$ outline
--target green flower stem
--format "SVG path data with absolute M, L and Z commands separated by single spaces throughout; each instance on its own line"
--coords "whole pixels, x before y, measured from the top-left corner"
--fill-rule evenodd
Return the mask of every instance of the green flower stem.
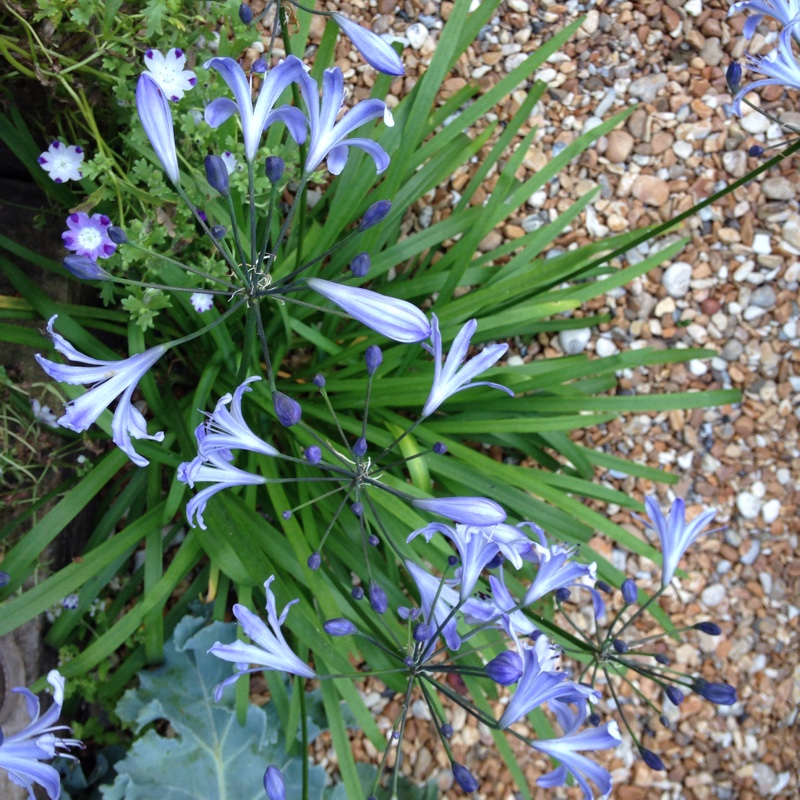
M 236 385 L 241 385 L 247 377 L 251 364 L 257 336 L 256 326 L 257 328 L 256 317 L 259 313 L 259 306 L 252 304 L 247 307 L 247 316 L 245 330 L 243 339 L 241 360 L 238 368 L 236 380 Z
M 306 707 L 306 695 L 302 678 L 297 675 L 296 685 L 299 697 L 301 728 L 301 749 L 302 771 L 302 796 L 303 800 L 308 800 L 309 792 L 309 764 L 308 749 L 309 745 L 308 728 L 308 721 Z
M 254 305 L 255 309 L 255 314 L 258 336 L 261 343 L 262 351 L 265 361 L 267 373 L 267 377 L 271 392 L 274 393 L 277 389 L 268 346 L 259 304 L 255 301 Z
M 355 229 L 323 253 L 309 261 L 301 266 L 297 267 L 290 273 L 279 280 L 276 284 L 274 288 L 279 288 L 283 291 L 288 291 L 290 283 L 298 275 L 338 250 L 346 244 L 359 233 L 358 229 Z
M 175 340 L 173 340 L 165 344 L 165 347 L 172 348 L 190 341 L 203 335 L 219 325 L 226 319 L 236 312 L 246 301 L 243 297 L 215 320 L 197 331 Z
M 667 588 L 666 586 L 661 586 L 659 590 L 648 599 L 623 625 L 614 635 L 613 629 L 613 625 L 610 627 L 604 643 L 610 641 L 612 637 L 619 638 L 624 632 Z M 616 615 L 618 620 L 620 615 Z
M 178 287 L 174 286 L 133 280 L 111 276 L 110 281 L 124 285 L 130 285 L 169 291 L 198 293 L 203 294 L 231 296 L 231 292 L 223 290 L 200 289 L 189 287 Z
M 444 694 L 463 708 L 470 714 L 491 729 L 499 730 L 498 720 L 488 716 L 482 711 L 469 701 L 454 691 L 448 686 L 437 681 L 429 675 L 425 673 L 421 673 L 419 677 L 432 685 L 440 692 Z
M 272 184 L 271 189 L 266 224 L 262 239 L 262 244 L 256 263 L 256 267 L 259 272 L 266 275 L 270 272 L 269 268 L 265 269 L 264 264 L 267 253 L 271 231 L 272 223 L 272 219 L 278 195 L 278 184 Z M 274 258 L 274 254 L 270 253 L 270 259 Z
M 250 246 L 250 262 L 254 270 L 258 270 L 259 264 L 257 258 L 257 245 L 255 192 L 255 179 L 254 164 L 250 161 L 247 162 L 248 174 L 248 186 L 251 248 Z M 307 794 L 307 787 L 304 781 L 304 794 Z M 232 200 L 229 193 L 230 205 L 232 209 Z
M 129 240 L 125 245 L 131 247 L 144 254 L 150 257 L 158 259 L 171 264 L 193 274 L 195 274 L 208 280 L 213 281 L 237 291 L 239 287 L 232 283 L 224 279 L 213 276 L 194 267 L 185 264 L 175 259 L 169 257 Z
M 241 272 L 240 276 L 248 290 L 252 287 L 252 282 L 247 271 L 248 263 L 249 263 L 242 245 L 235 213 L 232 197 L 229 193 L 226 197 L 228 211 L 235 245 L 238 252 L 241 265 Z

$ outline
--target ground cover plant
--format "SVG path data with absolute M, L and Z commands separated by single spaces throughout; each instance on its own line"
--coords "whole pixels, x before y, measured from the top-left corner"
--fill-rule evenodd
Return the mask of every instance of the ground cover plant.
M 53 621 L 45 640 L 61 654 L 53 707 L 41 718 L 31 698 L 31 727 L 0 742 L 0 763 L 17 783 L 59 796 L 58 775 L 46 762 L 57 753 L 76 755 L 74 740 L 52 737 L 68 679 L 142 735 L 100 789 L 102 797 L 151 797 L 159 750 L 166 740 L 151 723 L 167 717 L 185 748 L 200 722 L 176 717 L 168 692 L 194 671 L 179 688 L 209 709 L 222 755 L 204 766 L 220 793 L 249 780 L 253 797 L 413 796 L 418 790 L 402 782 L 400 748 L 412 702 L 424 702 L 460 789 L 474 792 L 479 782 L 452 752 L 449 708 L 458 703 L 488 727 L 523 796 L 532 796 L 508 740 L 514 737 L 560 763 L 537 782 L 546 788 L 576 781 L 587 796 L 610 791 L 610 774 L 586 755 L 630 736 L 649 768 L 666 766 L 647 745 L 649 723 L 617 703 L 617 682 L 653 681 L 676 706 L 690 690 L 717 705 L 735 702 L 734 687 L 673 671 L 665 642 L 692 633 L 674 629 L 656 601 L 673 584 L 683 552 L 710 528 L 713 510 L 687 522 L 681 499 L 665 511 L 592 482 L 597 468 L 668 482 L 671 476 L 573 443 L 567 434 L 632 410 L 681 409 L 736 401 L 735 391 L 609 398 L 618 369 L 710 356 L 705 350 L 640 351 L 593 361 L 579 355 L 499 367 L 514 337 L 599 323 L 569 312 L 679 254 L 684 241 L 667 230 L 682 218 L 556 255 L 547 249 L 590 202 L 588 194 L 553 221 L 486 255 L 476 245 L 520 204 L 631 112 L 625 111 L 585 133 L 529 178 L 516 177 L 535 130 L 519 133 L 546 87 L 529 79 L 581 24 L 566 27 L 484 95 L 470 85 L 436 106 L 440 83 L 498 5 L 456 2 L 426 73 L 392 110 L 382 98 L 403 62 L 388 42 L 337 13 L 330 16 L 312 66 L 302 58 L 313 12 L 298 6 L 214 5 L 215 17 L 183 32 L 177 5 L 150 3 L 141 17 L 120 4 L 47 5 L 31 20 L 19 17 L 30 45 L 5 42 L 5 56 L 23 76 L 38 47 L 37 20 L 88 28 L 66 66 L 53 48 L 43 48 L 56 85 L 78 103 L 49 143 L 40 145 L 22 113 L 12 110 L 0 122 L 11 147 L 68 213 L 62 238 L 69 255 L 56 265 L 2 236 L 4 272 L 16 289 L 0 337 L 36 347 L 38 363 L 68 397 L 63 414 L 46 419 L 94 445 L 97 454 L 80 476 L 34 504 L 3 528 L 2 634 L 60 604 L 70 610 Z M 495 143 L 448 217 L 411 234 L 403 227 L 406 210 L 491 141 Z M 662 566 L 662 590 L 651 598 L 586 544 L 595 530 Z M 46 296 L 20 266 L 25 260 L 97 285 L 104 306 L 61 307 Z M 74 517 L 91 504 L 91 533 L 81 558 L 45 578 L 37 559 Z M 337 36 L 344 36 L 376 72 L 371 98 L 347 101 L 343 72 L 331 63 Z M 337 784 L 328 786 L 306 757 L 318 730 L 306 695 L 313 684 L 338 758 Z M 392 730 L 379 730 L 357 686 L 369 674 L 403 699 Z M 104 133 L 79 79 L 101 57 L 117 105 Z M 646 511 L 655 547 L 583 505 L 585 497 Z M 504 131 L 471 135 L 471 126 L 521 83 L 528 96 Z M 347 729 L 358 726 L 383 757 L 369 774 L 354 763 Z M 265 672 L 271 700 L 268 743 L 263 718 L 248 702 L 250 673 Z M 493 168 L 500 175 L 486 204 L 471 205 L 472 196 Z M 246 740 L 254 774 L 223 754 Z M 665 632 L 641 637 L 633 624 L 647 611 Z M 650 239 L 659 247 L 645 260 L 627 260 L 626 252 Z M 259 58 L 240 60 L 257 30 L 266 43 Z M 589 631 L 575 619 L 575 610 L 590 604 L 597 622 Z M 15 323 L 41 319 L 50 341 Z M 492 712 L 500 691 L 515 685 L 501 715 Z M 250 644 L 220 624 L 232 613 Z M 719 634 L 714 621 L 697 620 L 697 631 Z

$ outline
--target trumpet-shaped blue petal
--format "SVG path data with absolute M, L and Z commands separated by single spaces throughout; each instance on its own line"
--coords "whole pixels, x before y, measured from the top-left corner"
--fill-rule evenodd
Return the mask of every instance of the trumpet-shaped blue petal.
M 459 523 L 478 526 L 490 526 L 504 522 L 507 516 L 505 510 L 495 502 L 486 498 L 478 497 L 453 497 L 449 498 L 416 498 L 410 502 L 414 507 L 440 515 Z
M 324 70 L 322 97 L 321 103 L 317 83 L 305 71 L 297 79 L 306 105 L 310 129 L 309 149 L 304 170 L 306 175 L 310 174 L 328 157 L 328 169 L 334 174 L 339 174 L 347 161 L 347 147 L 356 146 L 366 151 L 373 159 L 379 174 L 388 167 L 389 158 L 384 149 L 370 139 L 346 139 L 355 129 L 379 117 L 383 117 L 386 125 L 394 125 L 391 113 L 384 102 L 376 99 L 369 99 L 358 103 L 337 122 L 337 117 L 344 101 L 344 80 L 340 68 Z
M 743 34 L 747 39 L 751 39 L 757 26 L 764 15 L 771 16 L 783 25 L 787 26 L 800 15 L 800 0 L 745 0 L 731 4 L 729 11 L 729 16 L 745 11 L 753 11 L 757 14 L 748 17 L 744 25 Z
M 53 703 L 45 714 L 40 716 L 39 699 L 25 687 L 11 690 L 24 696 L 31 722 L 24 730 L 0 739 L 0 767 L 6 770 L 12 782 L 28 790 L 30 800 L 35 800 L 34 783 L 42 786 L 51 800 L 58 800 L 60 793 L 60 777 L 58 771 L 48 764 L 40 763 L 58 756 L 75 758 L 66 752 L 69 748 L 82 745 L 80 741 L 61 738 L 56 732 L 70 729 L 66 726 L 57 726 L 63 703 L 65 679 L 54 669 L 48 674 L 47 679 L 54 691 Z
M 268 578 L 264 585 L 267 601 L 266 608 L 269 627 L 255 614 L 241 604 L 234 604 L 233 612 L 246 635 L 253 641 L 252 645 L 238 640 L 228 645 L 217 642 L 207 651 L 223 660 L 235 663 L 240 668 L 238 672 L 218 685 L 215 690 L 215 700 L 219 701 L 226 686 L 234 682 L 243 675 L 251 672 L 263 670 L 275 670 L 293 674 L 308 678 L 316 678 L 316 673 L 291 650 L 283 635 L 281 628 L 292 605 L 299 601 L 295 599 L 289 602 L 278 617 L 274 595 L 269 587 L 276 576 L 272 575 Z M 248 664 L 257 664 L 255 669 L 242 668 Z
M 431 329 L 425 316 L 418 308 L 405 301 L 385 296 L 370 290 L 347 286 L 318 278 L 311 278 L 306 281 L 309 287 L 333 302 L 355 319 L 373 330 L 395 341 L 403 343 L 412 343 L 422 341 L 430 336 Z
M 145 438 L 162 441 L 165 433 L 147 434 L 145 417 L 131 404 L 132 395 L 139 380 L 166 351 L 167 347 L 161 345 L 121 361 L 110 361 L 94 359 L 79 352 L 60 335 L 54 331 L 55 314 L 48 322 L 47 330 L 53 340 L 56 350 L 69 359 L 87 366 L 62 365 L 51 361 L 36 353 L 36 359 L 46 373 L 56 380 L 72 384 L 92 384 L 93 388 L 80 397 L 68 403 L 63 416 L 59 418 L 58 424 L 79 433 L 90 427 L 113 400 L 121 395 L 112 420 L 112 439 L 138 466 L 146 466 L 149 462 L 135 451 L 130 438 Z
M 524 601 L 526 605 L 530 605 L 548 593 L 575 585 L 582 585 L 582 580 L 587 577 L 593 582 L 596 580 L 596 564 L 593 562 L 587 565 L 569 560 L 575 553 L 575 549 L 558 544 L 547 546 L 534 542 L 532 555 L 539 565 L 537 575 L 526 593 Z
M 425 622 L 430 626 L 430 634 L 431 640 L 423 657 L 426 658 L 433 653 L 435 645 L 434 637 L 439 627 L 443 625 L 441 632 L 449 649 L 454 652 L 461 646 L 461 639 L 457 632 L 457 619 L 451 615 L 452 610 L 459 605 L 460 601 L 458 593 L 446 584 L 442 585 L 441 579 L 434 576 L 413 562 L 406 560 L 405 564 L 408 571 L 414 580 L 420 592 L 420 602 Z
M 139 78 L 136 90 L 136 105 L 138 114 L 149 140 L 165 172 L 174 185 L 180 185 L 180 179 L 174 135 L 173 122 L 168 100 L 158 83 L 145 72 Z
M 404 71 L 402 61 L 391 45 L 375 33 L 342 15 L 334 12 L 331 16 L 339 27 L 355 46 L 367 63 L 382 73 L 394 76 L 404 76 Z
M 255 158 L 263 131 L 276 121 L 286 122 L 291 134 L 298 144 L 303 144 L 306 135 L 305 118 L 299 110 L 288 106 L 273 112 L 274 107 L 284 90 L 293 82 L 299 82 L 301 76 L 306 76 L 304 64 L 296 56 L 288 56 L 282 63 L 268 71 L 262 82 L 255 105 L 252 101 L 252 87 L 240 64 L 232 58 L 224 57 L 212 58 L 204 64 L 204 68 L 216 70 L 227 84 L 235 98 L 235 103 L 227 98 L 220 98 L 210 102 L 205 111 L 205 120 L 212 127 L 216 128 L 238 111 L 240 116 L 246 160 L 251 163 Z
M 519 636 L 528 636 L 536 631 L 536 627 L 525 614 L 506 587 L 501 573 L 500 577 L 491 575 L 489 579 L 491 594 L 490 599 L 481 599 L 471 598 L 464 603 L 463 610 L 466 621 L 475 624 L 481 624 L 494 621 L 494 626 L 504 629 L 509 636 L 516 640 Z
M 514 392 L 507 387 L 491 382 L 471 382 L 475 377 L 496 363 L 507 352 L 508 344 L 497 344 L 487 347 L 462 367 L 467 355 L 471 338 L 477 327 L 477 323 L 474 319 L 467 322 L 457 335 L 443 365 L 442 343 L 437 316 L 433 313 L 431 321 L 431 334 L 432 348 L 425 347 L 434 355 L 434 378 L 432 388 L 421 414 L 424 419 L 434 412 L 447 398 L 460 391 L 476 386 L 489 386 L 506 392 L 513 397 Z
M 660 540 L 663 558 L 662 585 L 665 586 L 671 582 L 680 560 L 687 549 L 702 533 L 704 528 L 715 518 L 716 511 L 712 509 L 699 514 L 692 522 L 685 522 L 685 502 L 679 498 L 674 501 L 668 519 L 664 517 L 654 497 L 645 497 L 645 504 L 647 513 Z

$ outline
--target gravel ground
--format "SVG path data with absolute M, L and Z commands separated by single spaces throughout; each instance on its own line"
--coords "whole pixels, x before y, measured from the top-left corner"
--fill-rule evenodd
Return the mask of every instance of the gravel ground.
M 658 488 L 663 507 L 676 495 L 686 498 L 690 516 L 711 505 L 726 530 L 701 540 L 682 562 L 690 576 L 681 583 L 680 596 L 664 599 L 674 622 L 713 618 L 724 628 L 722 637 L 697 636 L 676 650 L 678 664 L 738 687 L 739 703 L 720 709 L 691 695 L 679 710 L 665 708 L 676 730 L 659 729 L 651 745 L 667 762 L 667 773 L 651 772 L 625 743 L 604 759 L 615 778 L 615 798 L 798 798 L 798 707 L 800 703 L 798 507 L 800 387 L 798 284 L 800 277 L 800 213 L 795 160 L 791 159 L 687 222 L 681 232 L 692 239 L 677 261 L 587 305 L 580 313 L 610 313 L 612 322 L 589 331 L 523 341 L 508 363 L 581 350 L 600 357 L 639 347 L 679 348 L 703 345 L 719 352 L 713 359 L 619 373 L 618 391 L 638 394 L 734 387 L 744 392 L 742 404 L 704 410 L 627 416 L 576 436 L 585 443 L 679 475 L 673 492 Z M 527 177 L 587 128 L 638 101 L 638 108 L 623 126 L 601 140 L 480 245 L 485 253 L 554 217 L 596 184 L 602 188 L 598 199 L 557 245 L 564 248 L 673 217 L 759 164 L 746 153 L 751 145 L 774 145 L 784 140 L 780 127 L 759 114 L 732 119 L 724 71 L 732 59 L 744 60 L 743 16 L 728 20 L 725 0 L 682 0 L 594 3 L 508 0 L 443 86 L 443 97 L 470 81 L 489 88 L 559 28 L 586 12 L 583 29 L 537 73 L 550 88 L 521 132 L 540 126 L 519 177 Z M 328 6 L 408 41 L 403 57 L 409 74 L 391 86 L 397 98 L 410 88 L 429 60 L 452 3 L 375 1 Z M 454 754 L 483 781 L 476 798 L 513 799 L 514 785 L 495 752 L 489 731 L 456 713 Z M 443 790 L 453 785 L 444 753 L 432 740 L 431 723 L 413 719 L 404 746 L 411 772 L 420 780 L 438 767 Z M 598 537 L 591 544 L 648 589 L 657 588 L 659 573 Z M 755 102 L 783 121 L 800 122 L 796 94 L 768 86 Z M 438 220 L 471 173 L 465 169 L 431 199 L 432 215 L 418 207 L 416 224 Z M 532 784 L 548 765 L 525 747 L 518 757 L 536 796 L 579 797 L 581 793 L 537 790 Z M 776 24 L 767 18 L 747 47 L 750 53 L 766 53 L 777 38 Z M 654 487 L 639 478 L 601 476 L 599 480 L 641 498 Z M 366 93 L 371 71 L 349 58 L 342 42 L 339 65 L 363 76 Z M 506 106 L 495 110 L 500 121 L 515 113 L 528 88 L 523 85 Z M 611 509 L 613 519 L 642 535 L 642 526 L 624 509 Z M 368 742 L 354 742 L 358 757 L 377 763 L 379 756 Z M 477 202 L 491 192 L 496 175 L 490 175 Z M 386 708 L 380 718 L 388 723 L 398 708 Z

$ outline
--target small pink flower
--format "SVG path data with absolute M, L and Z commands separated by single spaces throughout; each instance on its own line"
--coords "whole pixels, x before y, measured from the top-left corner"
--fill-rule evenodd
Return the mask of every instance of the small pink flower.
M 100 214 L 95 214 L 90 217 L 85 212 L 77 212 L 70 215 L 66 220 L 68 229 L 62 235 L 65 247 L 78 255 L 87 257 L 94 261 L 100 258 L 108 258 L 116 251 L 116 244 L 108 237 L 108 230 L 111 225 L 111 221 L 107 216 Z

